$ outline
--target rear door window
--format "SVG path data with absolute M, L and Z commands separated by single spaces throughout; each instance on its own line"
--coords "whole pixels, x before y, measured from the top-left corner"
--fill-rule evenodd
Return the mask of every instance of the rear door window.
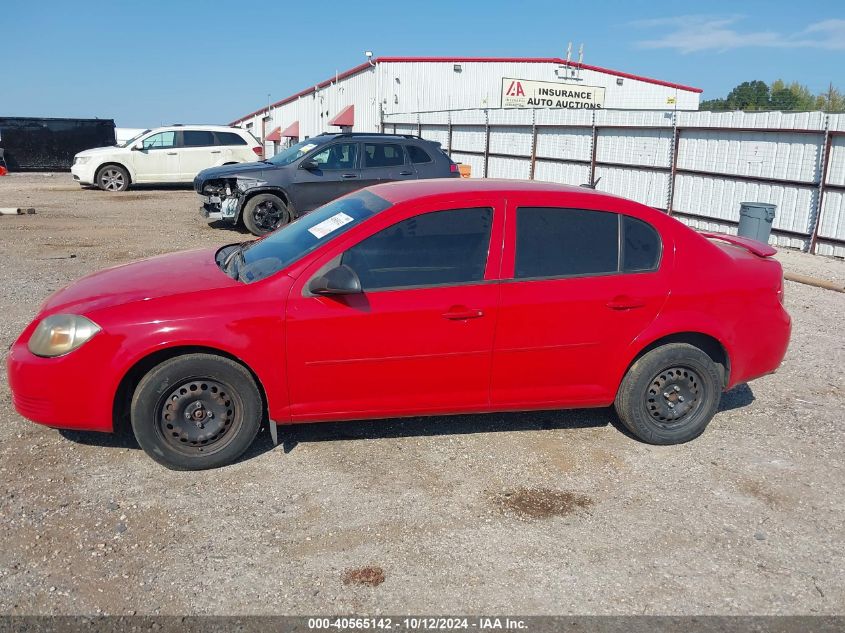
M 214 135 L 211 131 L 197 130 L 183 130 L 182 134 L 184 147 L 207 147 L 215 145 L 215 140 Z
M 616 213 L 564 208 L 536 208 L 524 207 L 517 210 L 515 277 L 523 279 L 583 276 L 616 273 L 619 267 L 619 217 Z
M 403 165 L 405 162 L 404 154 L 401 145 L 396 144 L 374 143 L 364 143 L 364 168 L 389 167 Z
M 515 278 L 523 279 L 556 278 L 653 271 L 658 268 L 663 245 L 658 232 L 649 224 L 639 219 L 610 212 L 564 208 L 524 207 L 517 210 Z

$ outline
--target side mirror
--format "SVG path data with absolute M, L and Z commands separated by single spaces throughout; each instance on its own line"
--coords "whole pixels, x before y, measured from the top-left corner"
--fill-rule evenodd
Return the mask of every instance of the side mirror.
M 301 167 L 304 169 L 311 171 L 319 170 L 319 164 L 312 160 L 302 162 Z
M 143 149 L 143 146 L 141 142 L 137 142 L 129 148 L 133 151 L 138 151 Z
M 309 292 L 315 295 L 339 295 L 360 294 L 362 291 L 360 280 L 356 273 L 350 268 L 344 265 L 340 265 L 311 280 L 308 286 Z

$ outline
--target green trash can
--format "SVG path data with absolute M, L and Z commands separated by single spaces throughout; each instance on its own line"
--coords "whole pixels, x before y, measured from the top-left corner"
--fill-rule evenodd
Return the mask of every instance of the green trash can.
M 775 216 L 776 204 L 752 202 L 742 202 L 740 210 L 740 218 L 738 230 L 738 235 L 742 237 L 750 238 L 764 243 L 768 243 L 773 221 Z

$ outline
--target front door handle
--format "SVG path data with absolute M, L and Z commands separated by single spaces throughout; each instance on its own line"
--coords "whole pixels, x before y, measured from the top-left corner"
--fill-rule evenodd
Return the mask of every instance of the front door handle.
M 409 171 L 403 171 L 399 172 L 400 177 L 401 176 L 406 176 L 413 175 L 413 172 Z
M 442 314 L 443 318 L 451 320 L 463 320 L 482 317 L 483 315 L 483 311 L 476 309 L 471 309 L 462 305 L 456 305 L 449 308 L 446 312 Z
M 357 178 L 357 175 L 355 174 L 348 173 L 346 174 L 341 174 L 341 178 L 346 179 L 352 179 Z
M 173 156 L 177 155 L 177 152 L 167 152 L 167 155 L 171 155 Z
M 213 154 L 219 154 L 222 152 L 219 150 L 214 150 L 209 153 Z
M 626 310 L 644 307 L 646 303 L 645 299 L 638 297 L 634 297 L 626 295 L 618 295 L 612 299 L 606 304 L 608 308 L 615 310 Z

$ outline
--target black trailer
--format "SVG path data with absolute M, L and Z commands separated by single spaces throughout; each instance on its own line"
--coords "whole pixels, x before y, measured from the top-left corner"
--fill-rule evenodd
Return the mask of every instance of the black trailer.
M 42 171 L 69 170 L 75 154 L 86 149 L 116 145 L 115 125 L 112 119 L 77 119 L 55 118 L 0 117 L 0 145 L 9 171 Z

